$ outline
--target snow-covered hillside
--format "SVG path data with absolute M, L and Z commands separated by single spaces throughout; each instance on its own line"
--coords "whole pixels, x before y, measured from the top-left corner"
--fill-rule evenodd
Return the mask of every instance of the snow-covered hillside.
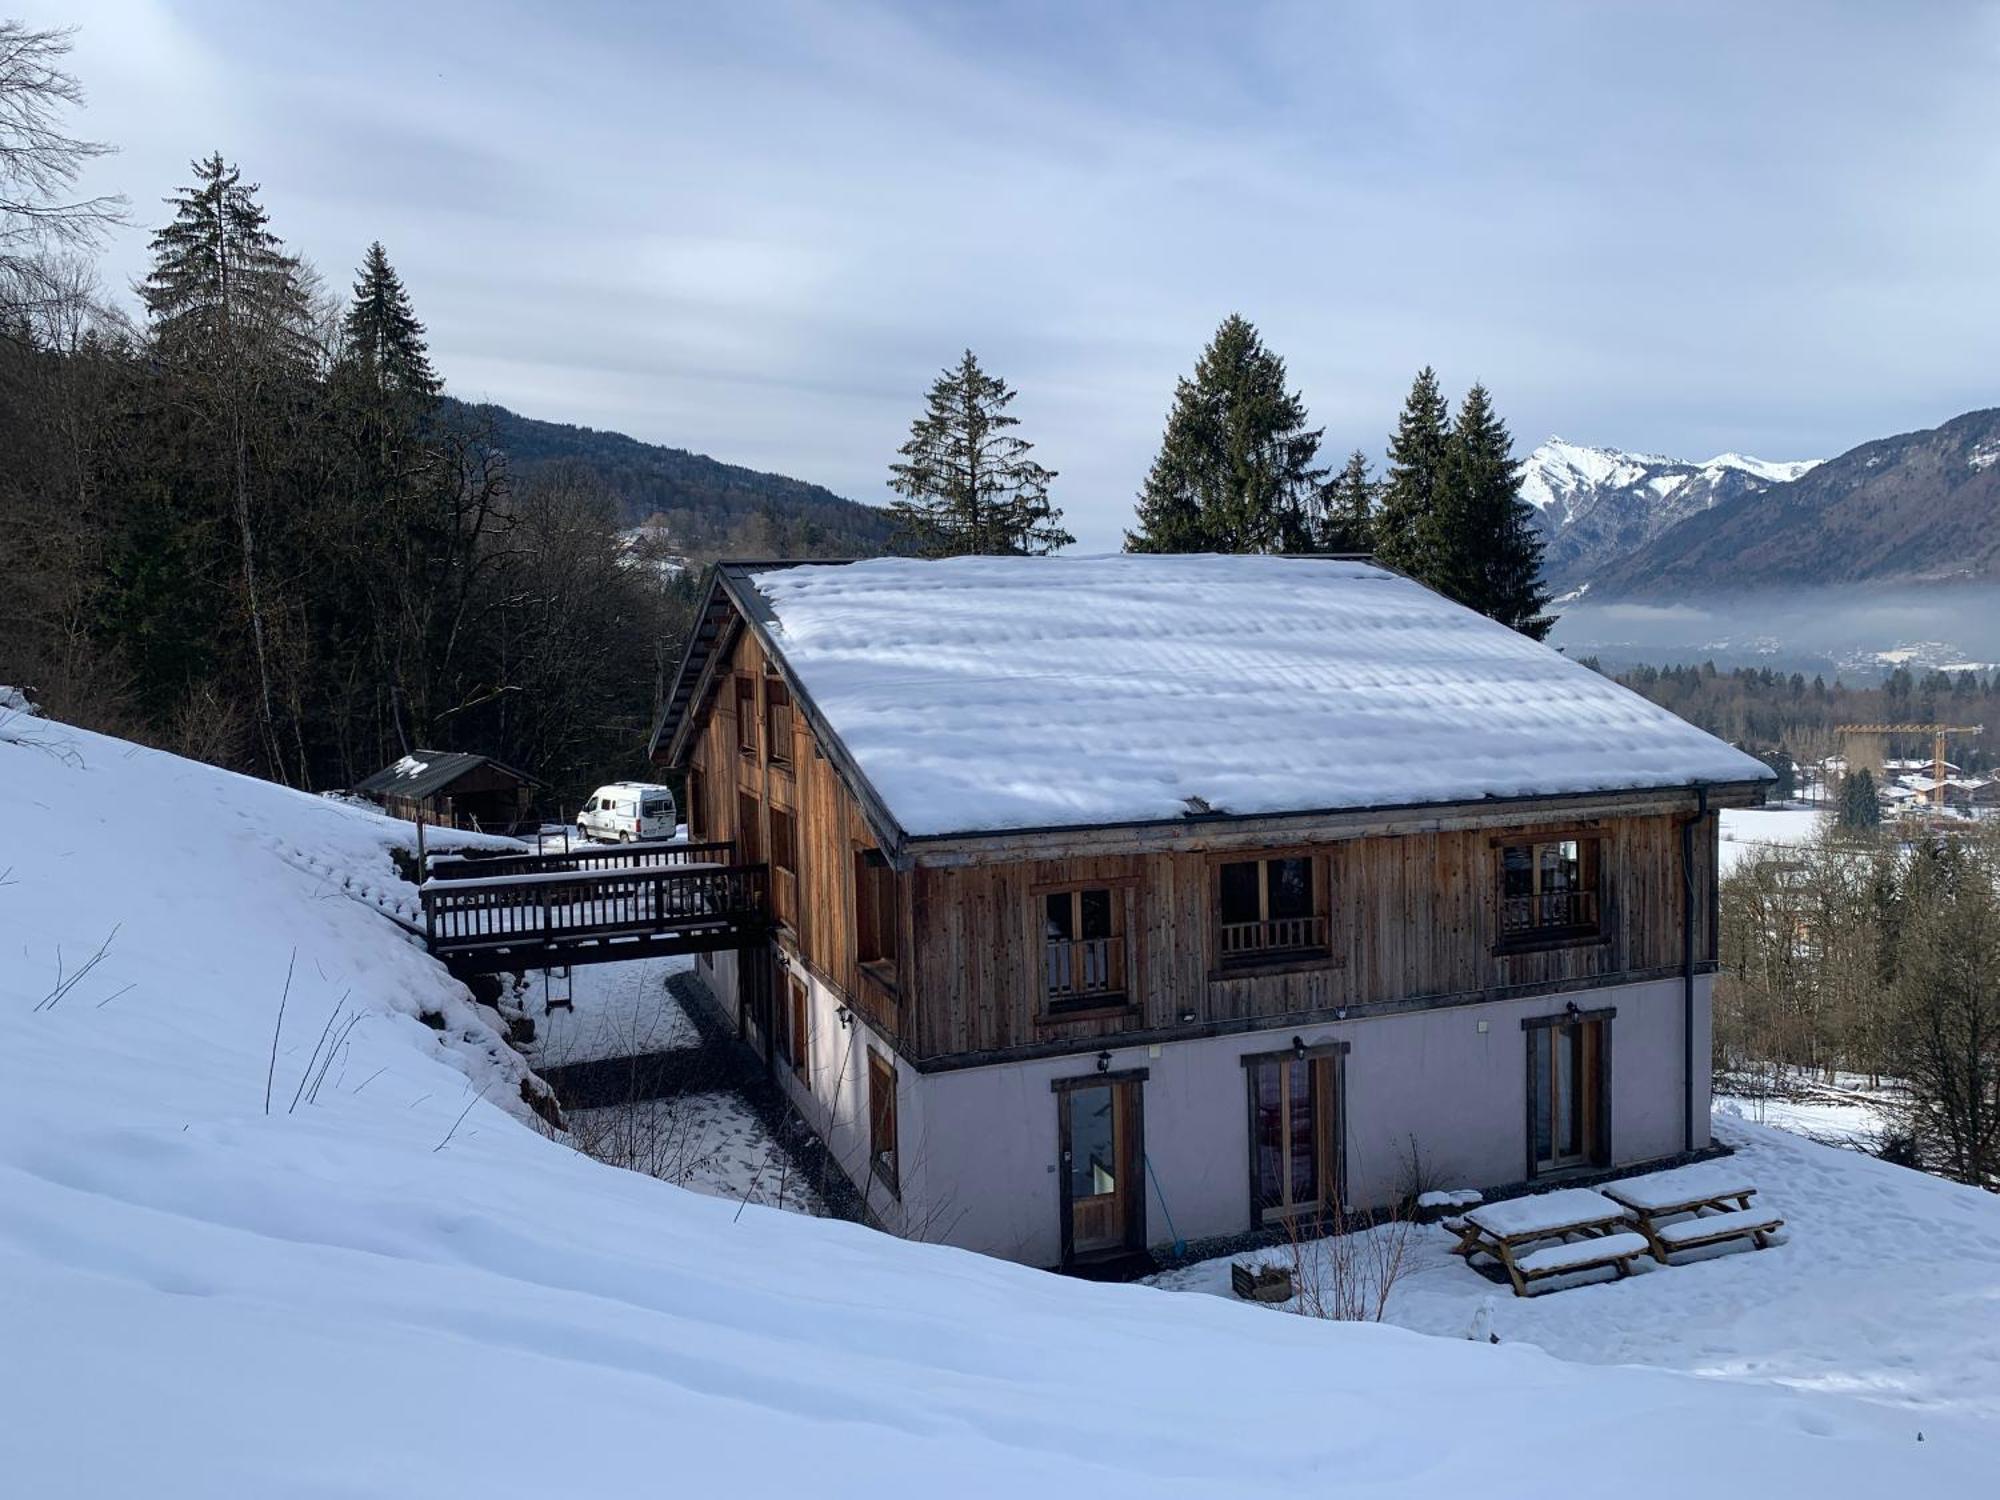
M 1511 1338 L 1497 1346 L 1385 1327 L 1323 1324 L 1212 1298 L 1082 1284 L 857 1228 L 704 1197 L 594 1163 L 540 1134 L 507 1107 L 520 1075 L 453 983 L 382 913 L 401 904 L 388 851 L 405 833 L 383 818 L 18 715 L 0 725 L 0 1446 L 8 1493 L 71 1497 L 569 1496 L 608 1493 L 1018 1496 L 1064 1492 L 1162 1497 L 1286 1493 L 1509 1496 L 1612 1484 L 1621 1495 L 1981 1493 L 2000 1437 L 1979 1401 L 1899 1408 L 1868 1399 L 1863 1365 L 1768 1381 L 1731 1326 L 1713 1325 L 1714 1368 L 1693 1373 L 1571 1363 Z M 1596 1325 L 1613 1361 L 1622 1304 L 1610 1287 L 1552 1309 Z M 1940 1243 L 1966 1258 L 1990 1201 L 1965 1192 Z M 1831 1278 L 1824 1291 L 1827 1328 L 1852 1317 L 1868 1283 Z M 339 1044 L 316 1092 L 313 1054 L 333 1015 Z M 1704 1269 L 1646 1277 L 1652 1300 Z
M 1540 445 L 1526 458 L 1521 475 L 1521 496 L 1536 508 L 1549 542 L 1545 560 L 1547 576 L 1560 591 L 1585 586 L 1597 569 L 1646 543 L 1680 521 L 1733 496 L 1755 493 L 1795 479 L 1817 466 L 1818 460 L 1774 462 L 1729 452 L 1698 463 L 1575 444 L 1556 437 Z

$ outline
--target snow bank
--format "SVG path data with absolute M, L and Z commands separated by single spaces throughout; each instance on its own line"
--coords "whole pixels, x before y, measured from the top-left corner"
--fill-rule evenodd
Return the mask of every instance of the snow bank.
M 1227 814 L 1265 814 L 1768 779 L 1764 765 L 1559 653 L 1382 569 L 1358 563 L 1237 556 L 876 560 L 754 572 L 787 662 L 905 831 L 915 834 L 1182 818 L 1195 800 Z
M 1077 1283 L 860 1229 L 705 1197 L 583 1159 L 495 1106 L 512 1066 L 486 1053 L 457 990 L 367 899 L 387 881 L 387 820 L 80 733 L 62 755 L 0 741 L 0 1136 L 0 1471 L 12 1492 L 67 1497 L 540 1496 L 635 1492 L 850 1495 L 1067 1493 L 1172 1497 L 1312 1491 L 1417 1497 L 1546 1493 L 1552 1452 L 1584 1476 L 1619 1467 L 1621 1494 L 1682 1495 L 1691 1479 L 1740 1493 L 1975 1493 L 1990 1480 L 1994 1428 L 1939 1412 L 1922 1421 L 1825 1391 L 1788 1392 L 1635 1369 L 1581 1369 L 1511 1339 L 1498 1346 L 1311 1321 L 1215 1300 Z M 361 1012 L 318 1096 L 289 1107 L 326 1017 L 341 1002 Z M 116 925 L 105 959 L 51 1008 L 58 947 L 70 977 Z M 1699 1465 L 1624 1464 L 1637 1434 Z M 294 973 L 265 1113 L 271 1038 L 286 966 Z M 1854 1312 L 1835 1286 L 1821 1308 L 1828 1324 Z M 435 1006 L 448 1020 L 442 1036 L 410 1017 Z

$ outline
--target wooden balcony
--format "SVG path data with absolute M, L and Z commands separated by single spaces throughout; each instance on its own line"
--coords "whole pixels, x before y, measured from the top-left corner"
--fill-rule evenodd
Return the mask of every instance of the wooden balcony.
M 1122 1003 L 1125 993 L 1125 939 L 1121 936 L 1069 940 L 1047 939 L 1044 944 L 1045 987 L 1044 1008 L 1050 1015 Z
M 1287 917 L 1249 922 L 1219 924 L 1218 949 L 1223 965 L 1250 964 L 1296 957 L 1302 958 L 1326 951 L 1328 946 L 1328 920 L 1324 915 Z
M 1600 911 L 1597 892 L 1588 890 L 1567 890 L 1520 896 L 1503 897 L 1501 903 L 1501 938 L 1503 943 L 1526 943 L 1593 935 L 1600 930 Z
M 768 870 L 763 864 L 734 864 L 729 844 L 638 846 L 466 861 L 433 875 L 421 888 L 428 947 L 457 973 L 489 973 L 670 954 L 739 949 L 762 939 L 768 930 Z

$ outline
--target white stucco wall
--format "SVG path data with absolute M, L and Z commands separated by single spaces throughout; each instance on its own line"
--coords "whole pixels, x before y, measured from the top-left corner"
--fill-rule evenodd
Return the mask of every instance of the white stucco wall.
M 1240 1232 L 1250 1227 L 1247 1098 L 1241 1056 L 1283 1049 L 1295 1034 L 1308 1044 L 1346 1040 L 1346 1154 L 1350 1203 L 1366 1207 L 1394 1200 L 1408 1188 L 1413 1143 L 1433 1185 L 1491 1187 L 1518 1182 L 1526 1175 L 1526 1039 L 1521 1019 L 1561 1013 L 1571 1001 L 1586 1011 L 1615 1006 L 1611 1053 L 1612 1153 L 1617 1164 L 1655 1159 L 1682 1150 L 1682 998 L 1678 979 L 1550 996 L 1145 1047 L 1110 1047 L 1110 1070 L 1148 1069 L 1143 1094 L 1148 1239 L 1152 1244 Z M 924 1076 L 905 1084 L 905 1203 L 952 1243 L 1041 1266 L 1055 1264 L 1060 1254 L 1057 1107 L 1051 1080 L 1095 1073 L 1094 1053 Z M 1696 1146 L 1707 1145 L 1708 977 L 1696 981 Z

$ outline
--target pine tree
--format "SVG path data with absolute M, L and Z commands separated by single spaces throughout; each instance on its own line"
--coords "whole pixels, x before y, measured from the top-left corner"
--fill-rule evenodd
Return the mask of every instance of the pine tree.
M 301 264 L 267 228 L 267 216 L 237 170 L 216 154 L 192 164 L 197 182 L 169 199 L 176 214 L 151 240 L 154 266 L 140 288 L 151 322 L 153 345 L 164 365 L 184 381 L 195 430 L 214 439 L 204 488 L 227 495 L 236 535 L 241 606 L 257 677 L 257 719 L 268 769 L 286 780 L 288 747 L 281 744 L 274 662 L 277 653 L 260 580 L 259 555 L 270 545 L 263 537 L 263 485 L 257 457 L 280 422 L 286 396 L 312 372 L 310 285 Z
M 955 368 L 947 368 L 929 389 L 925 414 L 912 423 L 910 439 L 899 449 L 905 461 L 891 465 L 891 488 L 906 498 L 891 504 L 901 538 L 922 556 L 1046 554 L 1075 540 L 1060 524 L 1061 511 L 1050 506 L 1046 489 L 1056 474 L 1030 459 L 1033 444 L 1010 433 L 1020 420 L 1006 413 L 1016 394 L 1001 378 L 985 373 L 969 348 Z
M 1198 361 L 1193 378 L 1179 381 L 1161 445 L 1137 502 L 1137 527 L 1126 532 L 1126 548 L 1135 552 L 1279 552 L 1313 547 L 1315 514 L 1328 470 L 1314 466 L 1323 430 L 1306 428 L 1307 413 L 1298 393 L 1286 391 L 1284 361 L 1265 347 L 1253 324 L 1233 313 L 1223 322 Z
M 428 357 L 424 326 L 416 317 L 408 294 L 379 241 L 370 245 L 355 283 L 352 300 L 342 325 L 342 362 L 370 386 L 386 395 L 405 397 L 427 407 L 439 394 L 442 387 Z
M 1875 780 L 1870 770 L 1864 766 L 1848 775 L 1843 784 L 1839 820 L 1840 827 L 1856 830 L 1870 830 L 1880 825 L 1880 811 Z
M 300 263 L 267 228 L 268 217 L 256 199 L 258 186 L 241 184 L 240 171 L 216 153 L 192 164 L 197 182 L 167 200 L 175 209 L 173 220 L 154 235 L 151 245 L 155 265 L 140 287 L 158 350 L 170 360 L 215 367 L 307 363 L 311 357 L 309 286 Z
M 1384 564 L 1425 582 L 1432 576 L 1437 545 L 1438 498 L 1448 443 L 1448 408 L 1433 370 L 1427 366 L 1417 374 L 1388 447 L 1389 469 L 1380 494 L 1375 519 L 1375 553 Z
M 1466 396 L 1448 437 L 1433 506 L 1432 538 L 1426 583 L 1464 604 L 1540 641 L 1555 622 L 1543 612 L 1549 597 L 1541 582 L 1543 542 L 1532 508 L 1519 496 L 1519 465 L 1512 456 L 1510 434 L 1483 385 L 1475 384 Z
M 1367 457 L 1357 448 L 1325 490 L 1317 546 L 1320 551 L 1340 553 L 1368 553 L 1374 549 L 1374 508 L 1377 486 L 1370 476 Z

